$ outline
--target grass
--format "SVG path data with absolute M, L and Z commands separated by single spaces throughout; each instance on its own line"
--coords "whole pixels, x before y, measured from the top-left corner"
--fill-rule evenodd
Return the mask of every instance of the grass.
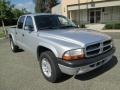
M 5 31 L 4 33 L 3 28 L 4 27 L 0 26 L 0 38 L 6 37 L 5 35 Z M 11 26 L 5 26 L 6 31 L 7 29 Z M 6 32 L 6 33 L 7 33 L 8 32 Z
M 0 29 L 0 38 L 1 38 L 5 37 L 5 33 L 3 31 L 1 26 Z
M 0 38 L 6 37 L 5 36 L 4 32 L 0 32 Z

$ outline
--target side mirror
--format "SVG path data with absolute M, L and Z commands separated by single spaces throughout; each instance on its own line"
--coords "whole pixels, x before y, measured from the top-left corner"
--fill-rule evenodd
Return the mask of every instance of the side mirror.
M 30 26 L 25 26 L 24 29 L 32 32 L 33 30 L 34 32 L 34 27 Z

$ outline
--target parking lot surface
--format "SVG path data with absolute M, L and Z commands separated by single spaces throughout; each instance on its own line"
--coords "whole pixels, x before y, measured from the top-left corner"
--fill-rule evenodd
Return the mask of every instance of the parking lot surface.
M 56 83 L 51 83 L 45 80 L 42 75 L 40 71 L 39 64 L 37 60 L 31 53 L 24 51 L 16 53 L 13 53 L 10 49 L 9 45 L 9 41 L 7 39 L 1 40 L 0 41 L 0 90 L 120 90 L 120 33 L 106 33 L 110 35 L 114 38 L 114 44 L 116 48 L 116 52 L 115 55 L 111 61 L 103 66 L 95 70 L 85 74 L 80 75 L 75 77 L 69 76 L 64 75 L 60 82 Z

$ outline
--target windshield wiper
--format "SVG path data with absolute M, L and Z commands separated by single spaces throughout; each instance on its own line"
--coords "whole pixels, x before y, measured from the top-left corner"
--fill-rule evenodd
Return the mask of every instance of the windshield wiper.
M 39 28 L 39 30 L 43 30 L 48 29 L 46 30 L 51 29 L 56 29 L 65 28 L 63 29 L 68 28 L 72 28 L 70 27 L 75 28 L 79 28 L 76 26 L 69 25 L 67 26 L 63 26 L 51 27 L 45 27 Z
M 56 29 L 58 27 L 41 27 L 43 28 L 39 28 L 39 30 L 51 29 Z
M 67 26 L 60 26 L 60 28 L 79 28 L 76 26 L 69 25 Z

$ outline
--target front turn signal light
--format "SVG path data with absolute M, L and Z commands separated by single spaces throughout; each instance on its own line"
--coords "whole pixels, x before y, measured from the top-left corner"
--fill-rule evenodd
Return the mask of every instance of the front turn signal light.
M 84 57 L 85 56 L 82 49 L 74 49 L 76 50 L 71 50 L 64 53 L 63 58 L 63 60 L 69 61 L 76 60 L 82 60 Z

